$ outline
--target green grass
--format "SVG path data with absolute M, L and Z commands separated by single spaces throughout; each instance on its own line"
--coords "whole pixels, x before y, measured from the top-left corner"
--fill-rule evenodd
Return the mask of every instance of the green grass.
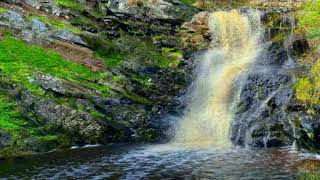
M 54 2 L 56 5 L 65 7 L 75 9 L 79 9 L 83 6 L 81 4 L 76 2 L 73 0 L 54 0 Z
M 180 0 L 181 2 L 189 6 L 195 6 L 196 0 Z
M 312 67 L 310 71 L 306 77 L 299 78 L 295 85 L 295 92 L 296 98 L 305 104 L 312 107 L 316 106 L 320 104 L 320 60 L 318 60 Z
M 4 75 L 11 77 L 14 81 L 22 85 L 32 92 L 42 94 L 37 90 L 37 86 L 29 82 L 33 76 L 35 72 L 40 72 L 52 75 L 53 76 L 73 81 L 73 82 L 85 84 L 99 91 L 106 91 L 107 87 L 102 86 L 92 83 L 88 83 L 87 80 L 92 81 L 96 79 L 101 78 L 101 74 L 97 73 L 94 73 L 89 69 L 84 66 L 65 60 L 61 56 L 54 52 L 45 50 L 45 49 L 32 45 L 28 45 L 21 41 L 13 38 L 7 35 L 0 43 L 0 72 Z
M 20 114 L 21 113 L 18 113 L 16 109 L 16 105 L 12 102 L 5 96 L 4 95 L 0 95 L 0 129 L 6 130 L 7 131 L 18 130 L 27 125 L 28 123 L 25 121 L 23 119 Z
M 0 7 L 0 13 L 8 11 L 6 10 L 8 9 L 1 7 Z
M 306 32 L 307 37 L 312 39 L 315 38 L 320 38 L 320 20 L 319 22 L 320 16 L 320 0 L 312 0 L 314 1 L 310 1 L 304 5 L 302 7 L 298 12 L 298 27 Z

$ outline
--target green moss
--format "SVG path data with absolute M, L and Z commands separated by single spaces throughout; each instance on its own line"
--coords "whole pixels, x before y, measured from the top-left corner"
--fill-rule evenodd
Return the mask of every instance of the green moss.
M 147 76 L 142 76 L 134 75 L 136 76 L 132 77 L 132 80 L 134 80 L 141 84 L 141 85 L 146 86 L 151 86 L 152 84 L 153 83 L 148 80 L 151 79 Z
M 196 0 L 180 0 L 181 2 L 189 6 L 196 6 L 195 3 L 196 5 Z
M 5 12 L 8 10 L 8 9 L 1 7 L 0 8 L 0 13 Z
M 301 172 L 298 174 L 296 179 L 299 180 L 319 180 L 320 174 L 320 172 L 318 171 L 316 172 Z
M 67 22 L 54 20 L 52 19 L 50 19 L 45 16 L 36 16 L 30 15 L 29 18 L 30 19 L 34 18 L 53 27 L 60 29 L 66 29 L 74 33 L 79 34 L 81 32 L 78 28 L 73 26 Z
M 299 79 L 298 80 L 295 85 L 295 94 L 296 98 L 307 105 L 312 107 L 315 106 L 320 105 L 320 60 L 318 60 L 312 67 L 308 75 Z
M 81 4 L 76 2 L 77 1 L 71 0 L 54 0 L 54 2 L 56 5 L 65 7 L 75 9 L 81 9 L 82 7 L 82 5 Z
M 99 27 L 98 22 L 93 21 L 93 19 L 83 16 L 77 16 L 73 18 L 72 18 L 70 22 L 72 25 L 80 27 L 84 27 L 89 28 L 93 31 L 98 31 L 99 29 Z M 99 16 L 98 14 L 94 14 L 93 16 Z M 102 16 L 101 14 L 100 16 Z
M 104 59 L 105 65 L 108 67 L 120 66 L 121 65 L 123 60 L 124 60 L 125 55 L 119 54 L 110 53 L 110 54 L 104 56 L 100 54 L 103 54 L 99 52 L 97 52 L 97 56 Z
M 105 116 L 101 113 L 97 111 L 92 111 L 91 113 L 90 111 L 90 116 L 91 116 L 98 119 L 103 119 L 104 117 Z
M 298 27 L 306 32 L 307 37 L 312 38 L 320 38 L 320 20 L 319 22 L 320 16 L 320 0 L 313 0 L 315 1 L 310 1 L 308 2 L 304 5 L 302 7 L 298 12 Z
M 151 104 L 150 100 L 146 98 L 136 94 L 132 92 L 128 91 L 129 92 L 123 93 L 123 96 L 127 97 L 127 98 L 132 100 L 133 101 L 137 103 L 144 104 Z
M 56 135 L 45 135 L 47 136 L 42 136 L 38 137 L 40 141 L 47 142 L 57 141 L 58 140 L 58 136 Z
M 119 84 L 124 84 L 126 79 L 125 78 L 124 76 L 113 76 L 112 75 L 111 80 Z
M 57 54 L 51 51 L 43 50 L 45 49 L 32 45 L 28 45 L 21 41 L 8 36 L 6 36 L 0 43 L 0 69 L 2 74 L 11 77 L 13 81 L 22 85 L 30 91 L 39 95 L 43 94 L 43 92 L 39 90 L 38 86 L 31 83 L 30 81 L 33 76 L 34 72 L 40 72 L 64 79 L 68 79 L 77 83 L 86 84 L 91 87 L 99 91 L 104 91 L 109 88 L 104 86 L 93 83 L 88 83 L 87 80 L 94 81 L 95 79 L 99 79 L 101 75 L 97 73 L 94 73 L 89 69 L 84 66 L 68 61 L 62 58 Z

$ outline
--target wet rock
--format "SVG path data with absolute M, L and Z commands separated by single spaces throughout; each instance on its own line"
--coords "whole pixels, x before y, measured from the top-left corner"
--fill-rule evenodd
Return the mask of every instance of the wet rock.
M 290 117 L 286 110 L 288 105 L 292 101 L 293 95 L 291 87 L 293 82 L 291 76 L 285 73 L 277 72 L 275 70 L 270 72 L 257 72 L 249 74 L 245 84 L 241 91 L 240 99 L 232 126 L 232 133 L 231 140 L 237 145 L 260 147 L 270 147 L 286 145 L 291 145 L 294 139 L 293 134 L 293 128 Z
M 2 130 L 0 130 L 0 148 L 3 148 L 9 145 L 11 141 L 11 136 L 7 133 Z
M 266 46 L 269 46 L 263 50 L 259 56 L 256 61 L 257 64 L 262 65 L 283 65 L 288 59 L 288 53 L 287 51 L 281 43 L 277 42 L 271 42 L 271 44 Z
M 301 38 L 296 38 L 292 43 L 292 51 L 295 56 L 300 56 L 304 53 L 309 51 L 307 50 L 311 50 L 310 49 L 308 41 L 304 38 L 303 38 L 299 37 Z
M 3 21 L 4 24 L 8 24 L 11 27 L 15 29 L 21 30 L 28 26 L 22 15 L 17 12 L 9 10 L 1 13 L 0 14 L 0 21 Z
M 37 9 L 45 11 L 49 13 L 51 13 L 58 16 L 66 16 L 70 13 L 69 12 L 67 9 L 63 9 L 63 8 L 57 6 L 54 2 L 54 0 L 24 0 L 25 3 Z
M 17 97 L 21 105 L 24 109 L 24 113 L 28 114 L 32 114 L 39 119 L 46 123 L 54 124 L 59 127 L 61 127 L 71 132 L 73 132 L 77 135 L 78 133 L 79 138 L 88 143 L 94 142 L 103 141 L 106 134 L 107 125 L 101 121 L 93 118 L 85 112 L 74 110 L 66 106 L 57 104 L 47 99 L 43 99 L 31 94 L 27 92 L 21 92 Z

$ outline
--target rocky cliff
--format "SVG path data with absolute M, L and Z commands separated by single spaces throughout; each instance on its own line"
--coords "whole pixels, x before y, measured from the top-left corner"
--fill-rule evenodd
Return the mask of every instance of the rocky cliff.
M 57 148 L 63 148 L 76 145 L 91 144 L 165 142 L 169 140 L 174 119 L 169 117 L 179 116 L 185 106 L 183 96 L 192 81 L 193 59 L 209 46 L 210 38 L 207 25 L 208 12 L 192 6 L 190 2 L 174 0 L 161 0 L 155 1 L 137 0 L 6 0 L 0 3 L 0 98 L 0 147 L 2 156 L 31 152 L 42 152 Z M 295 98 L 293 87 L 299 68 L 284 69 L 284 65 L 291 59 L 287 56 L 299 57 L 310 49 L 303 35 L 294 36 L 287 47 L 287 38 L 294 29 L 289 18 L 291 9 L 266 9 L 264 13 L 263 20 L 270 33 L 266 35 L 271 43 L 264 53 L 267 58 L 257 62 L 257 67 L 268 66 L 269 72 L 255 71 L 248 75 L 247 82 L 243 88 L 237 114 L 233 124 L 232 137 L 233 142 L 238 145 L 261 146 L 270 146 L 287 145 L 297 140 L 305 147 L 317 147 L 318 125 L 313 119 L 318 119 L 317 115 L 311 117 Z

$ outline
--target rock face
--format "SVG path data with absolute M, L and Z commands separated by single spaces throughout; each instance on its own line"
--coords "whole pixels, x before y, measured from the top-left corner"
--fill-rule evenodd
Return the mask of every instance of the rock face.
M 11 74 L 0 80 L 0 94 L 10 98 L 15 105 L 14 112 L 18 113 L 26 124 L 20 132 L 0 132 L 0 156 L 10 151 L 14 156 L 17 151 L 43 152 L 53 148 L 95 143 L 106 144 L 110 143 L 159 142 L 166 142 L 169 138 L 167 132 L 171 122 L 161 120 L 166 116 L 179 114 L 184 107 L 183 102 L 179 99 L 184 93 L 191 81 L 192 58 L 191 53 L 183 53 L 180 43 L 179 27 L 199 10 L 174 0 L 146 1 L 123 1 L 119 0 L 101 1 L 77 1 L 76 7 L 62 5 L 53 1 L 41 0 L 28 0 L 24 1 L 11 1 L 6 3 L 0 2 L 4 6 L 4 10 L 0 11 L 0 24 L 2 29 L 12 32 L 12 36 L 35 46 L 40 46 L 49 52 L 53 51 L 69 62 L 79 65 L 79 73 L 69 77 L 68 67 L 54 75 L 35 67 L 23 84 L 12 78 Z M 21 137 L 22 147 L 13 147 L 15 139 L 10 138 L 17 134 Z M 28 128 L 33 130 L 34 134 L 29 134 Z M 83 70 L 82 65 L 88 68 Z M 84 77 L 81 72 L 87 73 Z M 29 68 L 34 68 L 32 63 Z M 57 68 L 50 65 L 50 68 Z
M 286 48 L 286 43 L 282 41 L 271 42 L 266 44 L 263 51 L 259 55 L 247 76 L 240 93 L 240 99 L 236 109 L 231 131 L 231 140 L 236 145 L 251 147 L 269 147 L 290 146 L 295 142 L 300 148 L 315 149 L 320 146 L 316 141 L 318 134 L 318 124 L 317 117 L 311 117 L 305 112 L 303 106 L 295 100 L 294 91 L 294 86 L 296 77 L 299 73 L 300 66 L 293 62 L 296 56 L 300 54 L 299 51 L 308 50 L 308 45 L 304 46 L 297 51 L 294 47 Z M 304 44 L 304 40 L 298 38 L 293 40 L 290 44 Z
M 145 1 L 139 0 L 109 0 L 107 3 L 107 7 L 112 11 L 116 13 L 119 12 L 127 14 L 133 14 L 136 16 L 143 16 L 145 12 L 147 16 L 157 19 L 178 20 L 187 20 L 193 16 L 193 15 L 196 11 L 196 9 L 189 7 L 185 5 L 179 1 L 173 0 L 155 0 L 157 1 L 149 0 Z M 143 11 L 143 9 L 147 9 L 147 11 Z
M 38 120 L 41 119 L 46 123 L 54 124 L 72 132 L 78 133 L 80 139 L 83 138 L 83 141 L 87 143 L 96 142 L 103 140 L 105 135 L 106 127 L 102 122 L 95 119 L 90 116 L 90 115 L 83 112 L 74 110 L 66 106 L 60 105 L 53 102 L 49 100 L 41 99 L 31 94 L 23 92 L 17 97 L 24 108 L 24 111 L 28 113 L 32 113 L 36 116 Z

